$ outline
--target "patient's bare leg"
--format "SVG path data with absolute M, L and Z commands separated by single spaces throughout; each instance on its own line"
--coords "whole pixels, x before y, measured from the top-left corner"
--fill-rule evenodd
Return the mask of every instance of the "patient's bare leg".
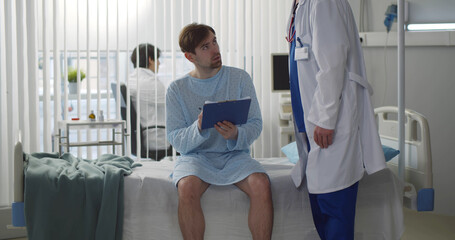
M 178 211 L 179 223 L 183 238 L 186 240 L 202 240 L 204 236 L 205 222 L 200 202 L 200 199 L 203 193 L 205 192 L 209 185 L 208 183 L 204 182 L 196 176 L 189 176 L 181 179 L 178 183 L 178 188 L 179 200 Z
M 248 195 L 250 199 L 250 208 L 248 220 L 249 227 L 252 234 L 254 240 L 270 240 L 271 238 L 273 223 L 273 210 L 271 192 L 270 183 L 268 178 L 265 174 L 261 173 L 253 173 L 243 180 L 235 184 L 238 187 Z

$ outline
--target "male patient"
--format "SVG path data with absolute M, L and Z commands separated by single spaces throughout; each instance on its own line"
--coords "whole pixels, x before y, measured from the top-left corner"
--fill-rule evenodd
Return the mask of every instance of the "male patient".
M 256 160 L 252 159 L 249 153 L 249 147 L 260 134 L 262 129 L 262 122 L 260 110 L 252 80 L 245 71 L 235 68 L 223 66 L 214 29 L 206 25 L 193 23 L 186 26 L 181 32 L 179 38 L 179 45 L 186 58 L 195 65 L 195 69 L 182 78 L 175 81 L 168 88 L 166 97 L 167 123 L 167 132 L 169 141 L 181 155 L 177 159 L 173 174 L 173 182 L 178 187 L 179 201 L 178 213 L 180 228 L 184 239 L 204 239 L 205 221 L 200 202 L 200 198 L 210 185 L 235 185 L 248 195 L 250 199 L 250 206 L 248 223 L 253 239 L 271 239 L 273 219 L 273 212 L 270 183 L 264 169 Z M 218 101 L 239 99 L 245 97 L 251 97 L 251 103 L 247 123 L 237 126 L 227 121 L 218 122 L 213 128 L 201 130 L 201 123 L 203 114 L 200 110 L 206 101 Z

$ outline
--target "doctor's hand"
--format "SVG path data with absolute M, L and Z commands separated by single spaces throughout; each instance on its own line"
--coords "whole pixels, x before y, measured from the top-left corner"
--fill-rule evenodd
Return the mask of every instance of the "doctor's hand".
M 327 129 L 316 126 L 315 130 L 314 131 L 314 140 L 317 145 L 321 147 L 319 148 L 326 148 L 333 143 L 333 138 L 334 130 Z
M 228 121 L 222 121 L 224 122 L 219 122 L 213 126 L 215 127 L 215 128 L 225 139 L 230 140 L 237 140 L 238 134 L 238 129 L 235 125 Z

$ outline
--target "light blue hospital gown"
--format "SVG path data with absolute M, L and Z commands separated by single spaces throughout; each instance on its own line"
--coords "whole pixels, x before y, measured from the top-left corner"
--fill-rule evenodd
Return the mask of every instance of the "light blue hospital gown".
M 172 177 L 176 186 L 180 179 L 187 176 L 193 175 L 210 184 L 217 185 L 227 185 L 237 183 L 253 173 L 260 172 L 265 173 L 264 169 L 256 160 L 252 159 L 249 153 L 249 148 L 253 141 L 258 138 L 262 130 L 262 120 L 259 106 L 252 80 L 246 72 L 240 69 L 224 66 L 214 77 L 207 79 L 198 79 L 187 75 L 171 83 L 166 93 L 166 109 L 167 113 L 166 126 L 169 142 L 182 155 L 177 158 Z M 213 128 L 198 131 L 198 116 L 205 101 L 219 101 L 240 99 L 248 96 L 252 98 L 247 123 L 242 125 L 238 125 L 238 140 L 226 140 Z

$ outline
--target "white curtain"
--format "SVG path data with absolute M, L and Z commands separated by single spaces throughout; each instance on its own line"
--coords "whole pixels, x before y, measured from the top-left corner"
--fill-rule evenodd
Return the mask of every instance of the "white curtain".
M 2 114 L 0 121 L 0 162 L 1 166 L 0 171 L 1 180 L 0 191 L 0 206 L 7 206 L 12 202 L 13 154 L 14 143 L 19 139 L 19 131 L 21 134 L 25 152 L 30 152 L 43 151 L 39 147 L 42 139 L 39 139 L 41 126 L 39 122 L 38 88 L 36 83 L 38 70 L 37 55 L 37 6 L 35 1 L 27 1 L 23 0 L 13 1 L 7 0 L 0 3 L 0 70 L 1 77 L 0 88 L 0 110 Z
M 279 108 L 278 93 L 271 93 L 271 53 L 287 52 L 287 43 L 284 38 L 286 21 L 292 0 L 94 0 L 41 0 L 37 1 L 15 0 L 7 0 L 0 2 L 0 111 L 3 115 L 0 119 L 0 194 L 0 206 L 8 206 L 12 201 L 12 157 L 14 143 L 21 137 L 25 152 L 57 151 L 57 142 L 53 137 L 57 132 L 56 126 L 59 121 L 73 117 L 85 119 L 90 110 L 103 110 L 105 119 L 120 119 L 119 85 L 127 80 L 133 69 L 129 58 L 133 49 L 140 43 L 151 43 L 162 50 L 163 59 L 159 74 L 164 80 L 170 82 L 191 70 L 192 65 L 185 60 L 178 45 L 178 35 L 183 26 L 193 22 L 204 23 L 213 26 L 217 33 L 224 64 L 244 69 L 252 76 L 260 104 L 264 123 L 263 132 L 253 146 L 253 157 L 278 157 L 280 152 L 279 133 Z M 68 92 L 68 70 L 72 65 L 77 71 L 78 94 L 72 95 Z M 92 158 L 110 149 L 96 148 L 87 148 L 83 153 L 79 147 L 74 153 L 83 157 Z M 98 139 L 102 132 L 90 133 L 79 132 L 78 140 Z M 85 73 L 85 80 L 81 81 L 82 69 Z M 111 83 L 116 83 L 117 89 L 111 89 Z M 132 141 L 128 138 L 128 146 Z

